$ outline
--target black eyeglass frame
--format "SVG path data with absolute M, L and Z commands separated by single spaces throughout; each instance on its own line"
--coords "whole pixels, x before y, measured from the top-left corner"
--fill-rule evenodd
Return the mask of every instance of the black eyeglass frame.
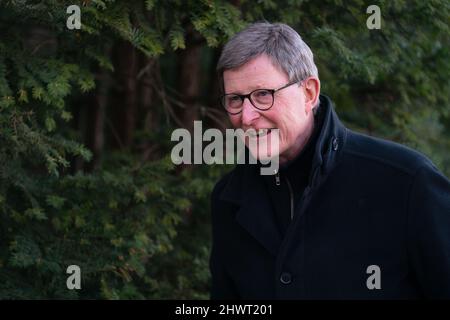
M 228 113 L 232 115 L 236 115 L 242 112 L 243 108 L 241 108 L 239 112 L 233 113 L 227 110 L 226 106 L 225 105 L 224 100 L 226 96 L 237 96 L 240 98 L 241 102 L 241 107 L 244 103 L 245 98 L 249 98 L 248 99 L 252 105 L 252 106 L 261 111 L 266 111 L 272 108 L 273 104 L 274 104 L 275 98 L 274 94 L 279 91 L 299 82 L 302 86 L 303 80 L 301 81 L 296 81 L 290 82 L 287 84 L 277 89 L 263 89 L 265 88 L 256 89 L 247 94 L 243 95 L 241 95 L 234 93 L 225 94 L 221 96 L 220 97 L 220 102 L 223 107 L 226 111 Z M 264 109 L 257 107 L 253 101 L 252 102 L 251 95 L 257 91 L 266 91 L 272 94 L 272 103 L 269 107 Z

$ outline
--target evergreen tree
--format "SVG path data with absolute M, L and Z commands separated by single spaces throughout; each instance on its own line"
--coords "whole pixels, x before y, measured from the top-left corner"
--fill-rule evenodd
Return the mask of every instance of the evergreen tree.
M 209 214 L 209 195 L 216 180 L 231 167 L 219 166 L 176 168 L 170 160 L 170 132 L 178 126 L 190 127 L 193 119 L 200 119 L 210 126 L 224 127 L 226 116 L 216 102 L 219 90 L 214 70 L 221 45 L 232 35 L 249 23 L 262 20 L 287 22 L 299 32 L 314 52 L 324 93 L 330 96 L 347 125 L 358 130 L 411 145 L 429 155 L 446 174 L 450 175 L 449 36 L 448 18 L 450 9 L 449 1 L 377 1 L 381 11 L 381 29 L 369 30 L 366 25 L 368 1 L 352 0 L 303 1 L 299 0 L 226 1 L 220 0 L 62 1 L 0 0 L 0 298 L 102 298 L 106 299 L 151 298 L 208 298 Z M 80 266 L 82 273 L 82 290 L 68 290 L 66 268 L 73 264 Z M 81 29 L 69 30 L 65 24 L 70 15 L 66 10 L 73 3 L 81 8 Z

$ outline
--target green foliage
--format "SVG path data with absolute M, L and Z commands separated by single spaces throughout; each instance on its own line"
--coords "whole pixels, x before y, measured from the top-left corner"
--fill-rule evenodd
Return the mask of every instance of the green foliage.
M 0 3 L 0 298 L 100 298 L 105 299 L 208 298 L 209 214 L 209 195 L 216 180 L 229 168 L 210 166 L 189 168 L 181 172 L 170 163 L 170 132 L 174 127 L 163 111 L 157 127 L 134 138 L 139 141 L 147 139 L 160 144 L 160 157 L 146 162 L 138 151 L 129 149 L 105 150 L 101 167 L 91 172 L 75 171 L 74 162 L 92 160 L 93 154 L 82 143 L 82 134 L 68 129 L 74 120 L 80 101 L 102 87 L 101 72 L 117 77 L 110 49 L 120 42 L 129 42 L 149 59 L 168 61 L 173 64 L 177 53 L 199 43 L 210 52 L 216 52 L 227 39 L 250 22 L 259 20 L 282 21 L 292 25 L 312 47 L 319 70 L 323 92 L 332 97 L 341 116 L 350 127 L 411 145 L 429 155 L 446 174 L 450 174 L 449 48 L 449 1 L 379 1 L 382 18 L 382 30 L 368 30 L 366 25 L 368 1 L 348 0 L 306 1 L 302 0 L 262 1 L 182 0 L 100 1 L 46 1 L 8 0 Z M 73 263 L 82 268 L 82 291 L 66 289 L 66 268 Z M 82 30 L 68 30 L 66 8 L 73 3 L 79 4 L 82 12 Z M 177 77 L 176 70 L 167 79 Z M 163 110 L 163 104 L 151 106 Z

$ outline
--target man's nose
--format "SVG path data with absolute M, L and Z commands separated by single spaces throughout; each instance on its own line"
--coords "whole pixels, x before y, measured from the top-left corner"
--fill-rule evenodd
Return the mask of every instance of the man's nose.
M 245 98 L 243 102 L 242 108 L 242 124 L 245 126 L 251 126 L 254 121 L 254 120 L 258 119 L 260 115 L 258 111 L 252 104 L 249 99 L 250 98 Z

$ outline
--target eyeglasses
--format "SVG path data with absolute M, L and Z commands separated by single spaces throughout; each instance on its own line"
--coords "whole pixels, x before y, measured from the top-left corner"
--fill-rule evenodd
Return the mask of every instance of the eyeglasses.
M 242 112 L 244 99 L 248 98 L 251 103 L 256 109 L 260 110 L 265 111 L 269 109 L 273 106 L 274 100 L 274 93 L 290 86 L 299 82 L 300 81 L 295 81 L 287 84 L 277 89 L 257 89 L 245 95 L 233 94 L 235 93 L 221 95 L 220 100 L 222 105 L 228 113 L 234 115 L 238 114 Z

